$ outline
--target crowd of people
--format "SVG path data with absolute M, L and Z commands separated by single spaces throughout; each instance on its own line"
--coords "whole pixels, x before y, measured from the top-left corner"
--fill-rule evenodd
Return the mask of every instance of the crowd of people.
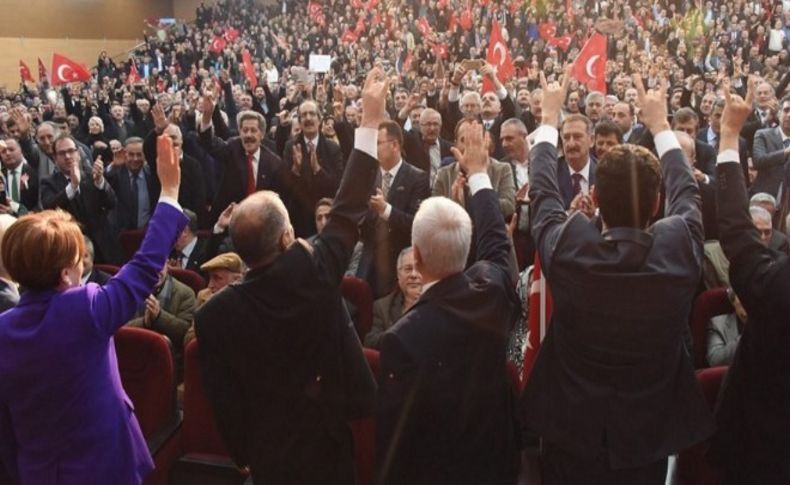
M 345 424 L 348 416 L 373 413 L 370 396 L 347 403 L 344 372 L 359 376 L 360 353 L 338 362 L 349 347 L 348 320 L 359 318 L 353 305 L 334 301 L 341 276 L 361 278 L 374 294 L 373 326 L 360 343 L 381 352 L 384 381 L 377 392 L 380 473 L 391 483 L 511 483 L 519 467 L 513 452 L 534 433 L 544 438 L 545 483 L 582 483 L 591 469 L 603 483 L 660 483 L 668 455 L 711 435 L 714 426 L 692 380 L 687 325 L 694 297 L 705 289 L 725 287 L 735 312 L 714 318 L 708 327 L 706 363 L 733 367 L 737 386 L 728 387 L 715 441 L 719 461 L 736 483 L 779 483 L 790 476 L 786 463 L 772 459 L 790 450 L 783 436 L 749 450 L 750 439 L 767 438 L 765 427 L 739 442 L 733 438 L 749 412 L 752 425 L 790 426 L 779 408 L 787 402 L 788 385 L 771 381 L 773 394 L 748 380 L 757 370 L 789 368 L 777 346 L 786 339 L 776 287 L 766 294 L 744 267 L 775 274 L 760 264 L 790 257 L 790 170 L 790 3 L 737 0 L 710 2 L 621 0 L 585 2 L 426 0 L 284 1 L 265 7 L 252 0 L 226 0 L 198 7 L 194 23 L 162 24 L 123 60 L 100 53 L 90 81 L 53 86 L 47 81 L 0 89 L 0 228 L 34 216 L 66 225 L 50 209 L 66 211 L 81 227 L 79 278 L 24 279 L 45 247 L 2 249 L 0 308 L 13 308 L 30 291 L 114 281 L 93 266 L 127 263 L 121 241 L 133 233 L 151 232 L 166 187 L 183 216 L 165 264 L 150 258 L 159 278 L 145 274 L 146 293 L 120 321 L 168 336 L 180 376 L 185 346 L 197 337 L 208 389 L 222 434 L 235 461 L 262 476 L 290 477 L 298 463 L 319 463 L 300 479 L 349 484 L 351 443 Z M 526 349 L 526 305 L 533 264 L 539 262 L 554 298 L 553 323 L 526 388 L 518 427 L 503 370 L 505 358 L 521 367 Z M 568 67 L 594 32 L 608 37 L 604 91 L 573 78 Z M 242 368 L 238 356 L 260 354 L 295 365 L 291 380 L 271 375 L 243 395 L 238 385 L 267 372 L 260 363 Z M 301 419 L 305 429 L 273 428 L 269 415 L 250 417 L 239 411 L 240 401 L 281 393 L 284 401 L 258 404 L 286 421 Z M 501 77 L 503 50 L 491 56 L 491 32 L 497 24 L 514 71 Z M 168 273 L 173 269 L 195 271 L 209 284 L 200 294 Z M 0 433 L 13 389 L 0 383 Z M 640 423 L 641 441 L 635 445 L 632 429 L 618 425 L 618 414 Z M 280 322 L 260 334 L 249 335 L 249 319 Z M 171 150 L 181 173 L 177 191 L 166 168 Z M 731 404 L 748 390 L 764 399 L 767 410 L 752 402 Z M 294 444 L 264 457 L 254 450 L 288 441 Z M 332 57 L 327 68 L 310 67 L 316 55 Z M 722 222 L 725 216 L 747 216 L 748 225 Z M 5 330 L 0 317 L 0 349 L 12 341 Z M 750 197 L 739 211 L 741 177 Z M 759 235 L 760 248 L 742 239 L 748 231 Z M 295 344 L 305 363 L 282 353 Z M 647 374 L 656 387 L 637 397 Z M 247 434 L 269 435 L 251 446 Z M 587 402 L 586 414 L 573 409 L 572 403 Z M 745 452 L 739 460 L 726 460 L 736 448 Z M 448 411 L 441 419 L 432 413 L 440 404 Z M 63 265 L 62 255 L 41 261 Z M 311 322 L 296 332 L 289 323 Z

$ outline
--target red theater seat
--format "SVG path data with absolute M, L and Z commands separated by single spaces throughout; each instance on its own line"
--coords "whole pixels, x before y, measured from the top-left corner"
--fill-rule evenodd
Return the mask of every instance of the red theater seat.
M 120 269 L 120 267 L 114 265 L 108 264 L 95 264 L 94 269 L 104 272 L 110 275 L 110 276 L 114 276 Z
M 173 277 L 193 289 L 196 294 L 202 289 L 206 288 L 206 281 L 202 276 L 194 271 L 190 270 L 175 268 L 169 268 L 168 271 Z
M 359 278 L 349 276 L 345 276 L 342 281 L 341 288 L 342 296 L 357 308 L 358 314 L 357 320 L 355 324 L 360 340 L 363 341 L 365 336 L 370 330 L 372 326 L 373 314 L 373 297 L 372 292 L 367 282 Z
M 139 248 L 145 233 L 145 229 L 135 229 L 133 230 L 124 230 L 119 233 L 119 240 L 122 250 L 124 258 L 124 261 L 129 261 Z
M 712 317 L 724 314 L 732 313 L 734 310 L 727 296 L 726 288 L 713 288 L 705 291 L 699 295 L 695 301 L 690 322 L 690 328 L 693 344 L 693 354 L 695 368 L 699 369 L 708 367 L 707 358 L 707 330 L 709 321 Z
M 355 420 L 350 423 L 354 439 L 355 462 L 356 472 L 356 485 L 373 485 L 375 477 L 375 419 L 372 417 Z M 363 348 L 365 357 L 375 378 L 378 380 L 379 366 L 379 352 L 373 349 Z

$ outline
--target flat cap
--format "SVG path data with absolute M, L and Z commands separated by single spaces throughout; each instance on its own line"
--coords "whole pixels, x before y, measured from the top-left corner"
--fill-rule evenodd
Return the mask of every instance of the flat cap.
M 206 272 L 219 269 L 225 269 L 235 273 L 243 273 L 243 263 L 239 255 L 234 252 L 227 252 L 219 255 L 206 262 L 200 267 L 201 271 Z

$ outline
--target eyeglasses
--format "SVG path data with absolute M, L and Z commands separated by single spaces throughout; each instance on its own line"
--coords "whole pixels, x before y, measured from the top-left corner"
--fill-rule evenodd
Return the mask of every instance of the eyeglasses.
M 377 144 L 380 145 L 386 143 L 393 142 L 396 140 L 392 139 L 387 139 L 383 140 L 379 139 L 378 141 L 377 139 Z
M 416 267 L 413 265 L 405 265 L 400 267 L 397 269 L 405 274 L 410 274 L 415 271 L 416 271 Z
M 78 152 L 78 148 L 69 148 L 71 149 L 61 150 L 55 152 L 56 156 L 63 157 L 73 155 Z

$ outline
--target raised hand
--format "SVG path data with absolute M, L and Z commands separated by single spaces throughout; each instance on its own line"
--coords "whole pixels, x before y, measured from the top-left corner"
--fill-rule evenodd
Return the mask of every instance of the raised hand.
M 638 94 L 638 103 L 640 107 L 640 117 L 642 122 L 650 131 L 654 135 L 671 128 L 668 121 L 667 99 L 668 81 L 664 78 L 659 80 L 657 89 L 651 89 L 646 92 L 644 88 L 643 80 L 640 74 L 633 75 L 633 82 Z
M 73 162 L 71 166 L 69 175 L 70 179 L 70 183 L 75 190 L 78 189 L 81 181 L 81 176 L 80 163 L 79 158 Z M 76 158 L 79 155 L 75 155 Z
M 10 117 L 16 124 L 22 137 L 26 137 L 30 131 L 30 123 L 27 117 L 26 111 L 20 108 L 15 108 L 10 111 Z
M 303 160 L 303 156 L 300 144 L 294 144 L 292 151 L 292 161 L 291 170 L 294 176 L 301 176 L 301 171 Z
M 552 126 L 556 128 L 559 126 L 560 116 L 565 101 L 570 80 L 570 67 L 568 67 L 564 76 L 562 76 L 559 83 L 557 82 L 548 83 L 542 70 L 540 73 L 540 81 L 542 89 L 542 124 Z
M 721 123 L 721 130 L 722 142 L 726 136 L 737 137 L 746 121 L 751 114 L 752 110 L 754 93 L 756 83 L 753 79 L 749 79 L 747 91 L 746 100 L 735 94 L 730 92 L 730 83 L 729 79 L 725 79 L 722 84 L 722 89 L 725 100 L 725 106 L 722 114 Z
M 211 123 L 216 103 L 216 99 L 214 98 L 214 94 L 210 91 L 206 91 L 203 97 L 202 112 L 202 126 L 207 126 Z
M 167 117 L 161 103 L 156 103 L 151 110 L 151 112 L 156 132 L 159 136 L 165 131 L 169 124 Z
M 166 135 L 161 135 L 157 137 L 157 173 L 161 186 L 161 195 L 177 200 L 179 192 L 181 173 L 180 165 L 177 159 L 172 139 Z
M 231 218 L 236 206 L 235 201 L 226 207 L 220 215 L 217 220 L 216 224 L 218 228 L 224 231 L 229 226 Z
M 477 173 L 485 173 L 487 169 L 489 162 L 488 150 L 486 145 L 483 125 L 477 122 L 467 124 L 462 127 L 464 142 L 464 149 L 463 153 L 455 147 L 451 148 L 452 153 L 466 173 L 467 177 Z
M 94 183 L 98 188 L 102 185 L 104 178 L 104 163 L 100 155 L 94 163 L 92 173 Z
M 389 79 L 380 67 L 376 67 L 369 72 L 362 91 L 362 119 L 360 125 L 362 127 L 377 129 L 380 123 L 386 119 L 386 101 L 389 90 Z

